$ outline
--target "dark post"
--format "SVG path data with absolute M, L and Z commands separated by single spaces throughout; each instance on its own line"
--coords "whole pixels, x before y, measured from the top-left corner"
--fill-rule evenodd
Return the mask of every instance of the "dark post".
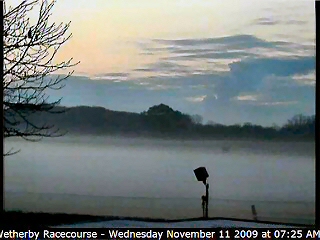
M 209 183 L 207 183 L 206 186 L 206 207 L 205 218 L 208 219 L 208 210 L 209 196 Z
M 251 207 L 253 218 L 255 221 L 258 221 L 257 214 L 256 210 L 255 205 L 251 205 Z
M 202 201 L 203 213 L 203 217 L 207 219 L 208 219 L 208 210 L 209 192 L 209 183 L 207 183 L 207 179 L 209 176 L 208 172 L 207 172 L 205 167 L 200 167 L 196 169 L 195 168 L 194 172 L 198 181 L 202 181 L 206 188 L 206 192 L 205 196 L 202 196 Z

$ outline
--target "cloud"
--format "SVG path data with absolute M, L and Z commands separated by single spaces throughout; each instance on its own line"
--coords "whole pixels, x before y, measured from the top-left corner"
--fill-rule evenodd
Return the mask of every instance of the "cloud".
M 252 75 L 257 76 L 254 74 L 265 75 L 270 75 L 285 76 L 297 74 L 303 74 L 307 73 L 315 68 L 315 59 L 314 55 L 309 57 L 304 57 L 282 58 L 270 58 L 248 59 L 236 62 L 229 65 L 233 75 L 239 75 L 237 74 L 246 75 Z
M 242 35 L 237 35 L 214 38 L 190 39 L 167 40 L 163 39 L 154 39 L 152 42 L 164 45 L 169 45 L 173 51 L 178 48 L 176 47 L 189 46 L 196 47 L 200 45 L 203 47 L 205 46 L 216 49 L 226 48 L 239 49 L 261 47 L 273 47 L 274 43 L 263 40 L 256 37 L 252 35 Z
M 194 52 L 193 54 L 186 54 L 176 55 L 176 57 L 171 57 L 168 59 L 184 59 L 182 58 L 189 59 L 222 59 L 231 59 L 247 57 L 252 56 L 252 57 L 257 55 L 254 53 L 247 52 L 243 50 L 239 51 L 240 50 L 233 50 L 235 51 L 230 50 L 224 51 L 226 52 L 216 51 L 212 51 L 208 50 L 208 51 L 201 53 L 203 51 L 199 52 L 195 51 Z
M 291 1 L 289 5 L 287 1 L 276 1 L 272 4 L 269 5 L 273 7 L 263 8 L 259 15 L 260 17 L 252 21 L 252 25 L 264 26 L 267 25 L 273 25 L 271 26 L 277 25 L 283 27 L 282 30 L 286 27 L 301 27 L 307 25 L 313 21 L 315 13 L 314 5 L 314 1 L 308 1 L 306 0 L 302 1 Z
M 257 19 L 254 21 L 255 24 L 260 25 L 275 25 L 279 23 L 279 21 L 277 21 L 271 18 L 266 17 L 262 17 Z
M 176 89 L 180 89 L 181 87 L 182 86 L 177 86 L 163 85 L 157 84 L 159 85 L 153 85 L 149 87 L 146 88 L 149 90 L 161 90 Z
M 308 21 L 300 20 L 290 20 L 282 22 L 287 25 L 305 25 L 309 22 Z
M 261 106 L 285 106 L 299 103 L 300 102 L 296 100 L 286 101 L 285 100 L 279 101 L 274 100 L 278 98 L 275 98 L 271 97 L 268 93 L 264 91 L 260 91 L 260 93 L 258 94 L 241 94 L 233 98 L 232 100 L 237 101 L 240 103 L 248 105 Z
M 158 59 L 154 62 L 133 70 L 137 73 L 147 72 L 151 76 L 181 76 L 201 74 L 205 75 L 220 72 L 229 72 L 233 62 L 240 62 L 250 60 L 270 59 L 285 58 L 309 57 L 315 54 L 314 44 L 302 44 L 285 41 L 269 41 L 261 39 L 251 35 L 236 35 L 216 38 L 188 39 L 175 39 L 171 40 L 165 39 L 156 39 L 150 40 L 149 44 L 145 41 L 140 51 L 150 53 L 156 56 L 158 55 Z
M 95 75 L 90 77 L 90 79 L 95 80 L 107 80 L 120 81 L 124 81 L 128 79 L 129 78 L 129 74 L 127 73 L 107 73 L 105 74 L 101 74 Z
M 205 95 L 201 95 L 203 96 L 188 97 L 186 99 L 187 101 L 196 103 L 203 102 L 207 96 Z
M 309 73 L 303 74 L 296 74 L 293 76 L 293 80 L 294 80 L 298 83 L 302 85 L 306 85 L 315 86 L 316 80 L 315 71 L 310 71 Z
M 276 20 L 272 18 L 268 17 L 261 17 L 252 22 L 256 25 L 305 25 L 309 22 L 305 20 L 297 20 L 293 19 L 289 20 Z
M 181 76 L 185 75 L 190 74 L 192 73 L 189 67 L 188 66 L 171 61 L 160 61 L 162 62 L 158 62 L 151 64 L 146 65 L 143 67 L 135 69 L 132 71 L 141 72 L 148 72 L 158 76 Z
M 244 92 L 253 92 L 254 94 L 269 90 L 274 90 L 279 88 L 284 89 L 294 86 L 298 88 L 298 86 L 292 78 L 297 74 L 306 74 L 313 70 L 315 65 L 315 57 L 301 57 L 292 59 L 282 58 L 272 58 L 250 59 L 239 61 L 229 64 L 230 69 L 229 73 L 219 78 L 215 82 L 215 89 L 223 99 L 230 99 Z M 280 92 L 278 97 L 282 95 Z
M 236 96 L 235 99 L 241 101 L 256 101 L 257 99 L 257 95 L 238 95 L 240 96 Z
M 285 106 L 289 105 L 296 104 L 299 102 L 297 101 L 289 101 L 285 102 L 266 102 L 256 103 L 256 105 L 261 106 L 281 106 L 285 105 Z

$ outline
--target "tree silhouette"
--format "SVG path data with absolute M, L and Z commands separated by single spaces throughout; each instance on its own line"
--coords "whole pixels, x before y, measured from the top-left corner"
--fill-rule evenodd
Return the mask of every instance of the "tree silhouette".
M 203 117 L 201 115 L 197 114 L 193 115 L 191 117 L 193 123 L 197 125 L 198 124 L 199 125 L 203 123 Z
M 283 133 L 287 133 L 299 135 L 305 135 L 314 136 L 315 130 L 315 115 L 309 116 L 305 116 L 301 114 L 299 114 L 294 116 L 290 119 L 287 122 L 281 129 L 281 130 Z
M 61 99 L 54 101 L 49 101 L 46 92 L 49 89 L 60 89 L 64 86 L 64 82 L 74 71 L 69 72 L 65 75 L 51 75 L 58 70 L 66 69 L 74 66 L 80 62 L 72 63 L 72 58 L 66 61 L 55 63 L 55 57 L 61 46 L 70 39 L 71 35 L 66 34 L 71 22 L 65 24 L 61 22 L 58 26 L 54 23 L 49 23 L 49 18 L 55 1 L 49 2 L 46 0 L 31 0 L 33 1 L 24 0 L 18 5 L 7 9 L 4 2 L 3 28 L 4 32 L 3 47 L 4 59 L 3 82 L 3 89 L 4 93 L 3 106 L 4 113 L 3 118 L 4 124 L 3 126 L 4 138 L 13 137 L 21 137 L 27 140 L 36 141 L 44 137 L 61 136 L 57 129 L 45 124 L 38 125 L 30 120 L 30 116 L 38 112 L 53 112 L 54 106 L 58 105 Z M 36 22 L 32 27 L 28 15 L 38 3 L 40 6 L 39 14 Z M 11 150 L 4 155 L 13 154 Z
M 174 110 L 170 107 L 164 104 L 159 104 L 161 105 L 156 105 L 149 108 L 148 111 L 141 113 L 141 114 L 144 118 L 146 125 L 150 127 L 153 130 L 155 130 L 163 132 L 173 132 L 178 131 L 182 129 L 186 129 L 192 124 L 192 120 L 190 116 L 186 114 L 181 113 L 180 111 L 176 111 Z

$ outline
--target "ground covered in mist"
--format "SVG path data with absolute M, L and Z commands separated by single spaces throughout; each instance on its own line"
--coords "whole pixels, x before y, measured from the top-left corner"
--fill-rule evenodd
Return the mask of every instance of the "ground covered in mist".
M 48 139 L 35 143 L 14 139 L 5 140 L 5 148 L 21 149 L 20 153 L 5 158 L 5 205 L 7 211 L 18 210 L 30 212 L 62 213 L 107 216 L 175 219 L 196 218 L 201 216 L 201 196 L 204 192 L 203 184 L 196 180 L 193 171 L 196 167 L 205 166 L 210 174 L 208 181 L 210 185 L 209 216 L 216 217 L 251 219 L 251 205 L 255 205 L 260 219 L 266 221 L 313 224 L 314 220 L 315 206 L 315 144 L 308 142 L 236 141 L 183 140 L 111 137 L 82 137 L 65 137 Z
M 235 153 L 244 151 L 248 154 L 252 153 L 269 154 L 300 155 L 315 156 L 315 143 L 308 141 L 298 141 L 268 140 L 242 139 L 228 139 L 226 138 L 218 140 L 202 139 L 193 140 L 183 139 L 173 139 L 170 137 L 156 138 L 138 137 L 112 136 L 100 136 L 92 135 L 88 136 L 78 135 L 69 135 L 57 138 L 43 139 L 44 142 L 52 142 L 61 143 L 63 142 L 73 144 L 80 144 L 93 145 L 102 147 L 113 146 L 119 146 L 128 148 L 133 147 L 143 147 L 147 148 L 149 147 L 161 149 L 176 147 L 181 148 L 190 149 L 190 151 L 195 150 L 207 150 L 214 151 L 218 153 L 223 151 L 226 146 L 229 152 Z

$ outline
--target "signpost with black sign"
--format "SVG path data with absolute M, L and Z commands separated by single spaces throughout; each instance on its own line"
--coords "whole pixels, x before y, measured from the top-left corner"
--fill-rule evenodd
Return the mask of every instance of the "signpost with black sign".
M 209 183 L 207 183 L 207 179 L 209 176 L 209 175 L 205 167 L 200 167 L 196 169 L 195 168 L 194 173 L 198 181 L 202 181 L 206 188 L 206 194 L 202 196 L 202 200 L 203 216 L 204 218 L 208 219 L 208 210 L 209 192 Z

